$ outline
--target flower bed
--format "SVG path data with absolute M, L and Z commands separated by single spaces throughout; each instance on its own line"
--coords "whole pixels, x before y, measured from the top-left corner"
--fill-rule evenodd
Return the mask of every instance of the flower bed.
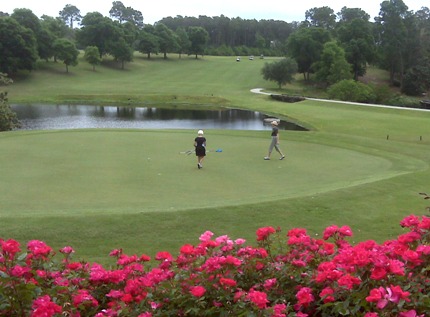
M 323 239 L 311 238 L 303 228 L 292 229 L 285 236 L 279 228 L 265 227 L 257 230 L 257 247 L 250 246 L 242 239 L 233 240 L 226 236 L 215 237 L 208 231 L 202 234 L 197 245 L 186 244 L 181 247 L 178 256 L 174 257 L 169 252 L 158 252 L 154 258 L 159 264 L 152 267 L 148 264 L 150 257 L 146 255 L 126 255 L 120 250 L 114 250 L 109 254 L 117 259 L 117 266 L 108 269 L 96 263 L 76 262 L 72 260 L 73 248 L 64 246 L 57 255 L 45 242 L 35 240 L 28 242 L 26 251 L 22 253 L 20 244 L 13 240 L 0 240 L 0 316 L 30 316 L 35 317 L 66 316 L 93 316 L 97 317 L 118 316 L 142 317 L 159 316 L 248 316 L 299 317 L 312 316 L 417 317 L 430 316 L 430 247 L 429 242 L 430 218 L 410 215 L 401 221 L 401 226 L 409 230 L 396 239 L 379 244 L 374 241 L 365 241 L 353 246 L 346 241 L 353 234 L 349 227 L 330 226 L 323 232 Z

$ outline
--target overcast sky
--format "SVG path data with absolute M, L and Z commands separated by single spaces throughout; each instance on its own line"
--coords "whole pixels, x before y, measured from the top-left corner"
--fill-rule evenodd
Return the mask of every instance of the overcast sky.
M 210 1 L 200 0 L 153 0 L 149 1 L 135 0 L 120 1 L 126 6 L 142 12 L 145 24 L 152 24 L 165 17 L 186 16 L 195 16 L 204 15 L 210 17 L 223 15 L 229 18 L 239 17 L 243 19 L 269 19 L 280 20 L 288 22 L 304 20 L 306 10 L 316 7 L 328 6 L 338 13 L 342 7 L 355 8 L 361 8 L 370 15 L 372 22 L 374 17 L 378 15 L 381 1 L 375 0 L 331 0 L 326 2 L 315 0 L 260 0 L 214 0 Z M 26 8 L 32 10 L 34 14 L 40 17 L 44 14 L 50 16 L 57 17 L 59 12 L 68 4 L 76 6 L 84 17 L 86 13 L 96 11 L 107 17 L 114 1 L 90 0 L 2 0 L 0 11 L 11 14 L 15 8 Z M 419 11 L 423 6 L 430 7 L 430 0 L 403 0 L 410 10 Z

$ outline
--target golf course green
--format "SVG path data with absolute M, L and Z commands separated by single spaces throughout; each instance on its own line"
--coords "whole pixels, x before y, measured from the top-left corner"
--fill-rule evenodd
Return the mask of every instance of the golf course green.
M 261 67 L 272 59 L 237 62 L 231 57 L 191 57 L 172 55 L 166 60 L 161 57 L 147 58 L 137 54 L 124 70 L 114 63 L 107 61 L 92 72 L 92 66 L 82 61 L 67 73 L 60 63 L 41 61 L 37 71 L 18 75 L 8 90 L 10 104 L 101 104 L 205 108 L 221 106 L 259 111 L 297 122 L 309 128 L 309 132 L 281 131 L 281 148 L 287 156 L 282 162 L 275 151 L 270 161 L 263 160 L 270 142 L 270 131 L 205 130 L 209 151 L 202 170 L 197 169 L 195 156 L 182 153 L 191 149 L 197 130 L 98 129 L 0 132 L 0 213 L 3 239 L 13 238 L 23 242 L 34 239 L 43 240 L 54 248 L 70 245 L 76 250 L 76 258 L 107 263 L 107 255 L 113 248 L 123 248 L 125 253 L 145 253 L 151 256 L 164 249 L 175 254 L 183 243 L 197 243 L 199 235 L 207 230 L 234 238 L 245 238 L 252 244 L 255 240 L 255 231 L 262 226 L 279 226 L 285 231 L 295 227 L 305 227 L 312 235 L 318 235 L 329 225 L 349 225 L 354 233 L 353 242 L 369 239 L 380 241 L 393 238 L 402 232 L 398 222 L 408 214 L 427 214 L 426 203 L 418 193 L 429 190 L 430 128 L 430 112 L 407 109 L 394 109 L 309 100 L 296 103 L 284 103 L 272 100 L 270 96 L 252 93 L 251 89 L 261 87 L 268 91 L 314 96 L 312 89 L 302 85 L 299 80 L 281 91 L 275 88 L 276 84 L 262 79 Z

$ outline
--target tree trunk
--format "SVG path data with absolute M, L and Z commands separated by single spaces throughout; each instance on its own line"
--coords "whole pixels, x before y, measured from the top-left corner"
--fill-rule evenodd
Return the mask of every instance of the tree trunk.
M 399 73 L 400 71 L 399 77 L 400 75 L 399 81 L 400 79 L 400 87 L 401 91 L 403 88 L 403 84 L 404 70 L 404 66 L 403 57 L 401 54 L 400 59 L 400 69 Z
M 355 70 L 354 75 L 353 77 L 354 81 L 358 81 L 358 71 L 356 71 Z
M 394 66 L 391 66 L 390 69 L 390 81 L 391 85 L 392 85 L 396 84 L 394 82 Z

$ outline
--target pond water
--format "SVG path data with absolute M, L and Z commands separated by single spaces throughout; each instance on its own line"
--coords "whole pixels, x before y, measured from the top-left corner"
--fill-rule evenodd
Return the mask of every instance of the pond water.
M 269 116 L 259 112 L 234 109 L 210 110 L 193 110 L 139 107 L 92 106 L 84 105 L 11 105 L 12 110 L 16 112 L 24 130 L 76 129 L 91 128 L 122 128 L 145 129 L 221 129 L 244 130 L 271 130 L 270 123 L 265 121 Z M 306 131 L 306 129 L 292 122 L 281 121 L 279 125 L 280 129 Z

